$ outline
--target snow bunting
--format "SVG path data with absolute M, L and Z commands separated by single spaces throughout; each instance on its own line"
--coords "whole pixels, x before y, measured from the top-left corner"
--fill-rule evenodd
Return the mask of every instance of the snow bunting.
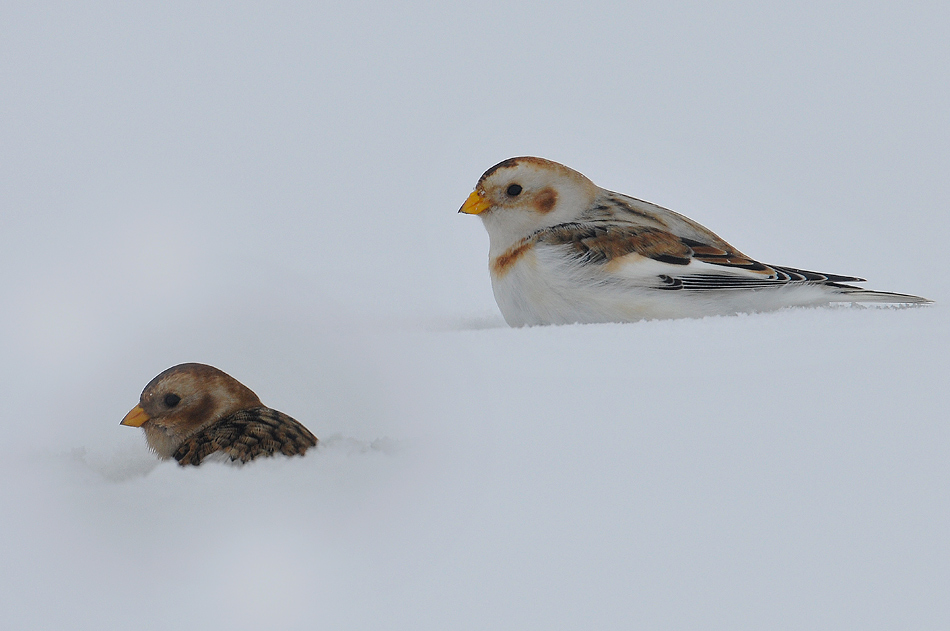
M 490 238 L 489 264 L 494 297 L 504 317 L 510 326 L 628 321 L 718 315 L 775 310 L 790 306 L 810 306 L 837 303 L 890 303 L 923 304 L 931 301 L 917 296 L 867 290 L 843 283 L 864 282 L 861 278 L 813 272 L 761 263 L 743 254 L 708 229 L 682 215 L 656 205 L 598 187 L 584 175 L 558 163 L 535 157 L 516 157 L 501 162 L 484 173 L 459 212 L 481 216 Z
M 195 363 L 186 363 L 169 368 L 154 378 L 142 392 L 139 404 L 128 413 L 120 424 L 143 429 L 149 446 L 162 459 L 175 458 L 181 466 L 198 465 L 213 453 L 213 459 L 244 463 L 258 457 L 271 456 L 280 453 L 288 456 L 301 455 L 318 442 L 316 437 L 296 420 L 278 411 L 265 407 L 252 391 L 227 374 L 211 366 Z

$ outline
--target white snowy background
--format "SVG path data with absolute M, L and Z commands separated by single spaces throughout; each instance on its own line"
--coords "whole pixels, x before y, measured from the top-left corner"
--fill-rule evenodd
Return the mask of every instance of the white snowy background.
M 0 5 L 0 424 L 0 625 L 5 629 L 948 629 L 950 624 L 950 428 L 948 423 L 950 178 L 950 4 L 938 2 L 403 3 L 7 2 Z M 686 213 L 764 262 L 867 277 L 869 288 L 921 294 L 938 301 L 932 308 L 792 310 L 774 314 L 629 324 L 508 329 L 494 306 L 487 270 L 487 237 L 479 219 L 455 214 L 485 168 L 514 155 L 540 155 L 568 164 L 603 185 Z M 217 365 L 308 426 L 323 442 L 304 458 L 186 469 L 155 460 L 139 431 L 117 425 L 154 374 L 187 360 Z

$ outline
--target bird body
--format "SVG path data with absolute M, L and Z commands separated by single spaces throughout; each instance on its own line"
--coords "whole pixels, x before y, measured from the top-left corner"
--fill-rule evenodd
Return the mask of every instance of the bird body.
M 695 221 L 657 205 L 597 187 L 583 175 L 560 164 L 539 158 L 524 157 L 507 160 L 487 170 L 459 212 L 480 215 L 490 237 L 489 262 L 494 298 L 510 326 L 629 321 L 718 315 L 775 310 L 791 306 L 811 306 L 857 302 L 922 304 L 931 302 L 918 296 L 872 291 L 846 284 L 864 279 L 763 264 L 750 258 Z
M 171 367 L 157 376 L 144 388 L 139 404 L 130 411 L 120 424 L 143 428 L 149 447 L 162 459 L 174 458 L 182 466 L 199 464 L 208 458 L 244 463 L 261 456 L 282 455 L 303 455 L 308 448 L 315 446 L 318 441 L 304 426 L 290 416 L 264 406 L 256 394 L 232 377 L 214 367 L 202 364 L 189 363 Z

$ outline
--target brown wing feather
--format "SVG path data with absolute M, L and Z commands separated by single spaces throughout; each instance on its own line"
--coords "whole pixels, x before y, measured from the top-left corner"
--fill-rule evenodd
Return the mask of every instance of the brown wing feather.
M 692 252 L 681 240 L 670 233 L 656 228 L 644 227 L 568 223 L 555 226 L 538 233 L 536 237 L 536 242 L 552 245 L 570 245 L 579 254 L 591 262 L 607 262 L 634 253 L 673 264 L 687 265 Z
M 720 240 L 717 246 L 677 236 L 666 230 L 657 228 L 625 225 L 566 223 L 549 228 L 532 235 L 532 241 L 552 245 L 569 245 L 589 261 L 605 263 L 634 253 L 648 258 L 675 265 L 688 265 L 693 258 L 709 263 L 758 271 L 772 271 L 768 267 L 746 256 Z
M 771 273 L 775 272 L 771 268 L 747 256 L 720 240 L 721 245 L 726 246 L 725 248 L 687 238 L 680 238 L 682 243 L 690 248 L 693 258 L 707 263 L 731 267 L 737 267 L 754 271 L 761 271 Z
M 661 228 L 591 222 L 577 223 L 573 222 L 558 225 L 541 230 L 524 239 L 494 260 L 493 267 L 496 274 L 503 274 L 535 244 L 567 246 L 586 262 L 604 264 L 634 254 L 669 264 L 687 266 L 693 259 L 726 268 L 737 268 L 758 273 L 756 277 L 739 276 L 724 271 L 720 275 L 713 271 L 689 274 L 677 277 L 664 275 L 658 278 L 658 288 L 700 290 L 744 289 L 798 282 L 831 283 L 862 282 L 861 278 L 815 272 L 786 267 L 765 265 L 745 255 L 717 237 L 713 244 L 686 237 L 681 237 Z
M 263 406 L 237 412 L 215 423 L 185 440 L 173 456 L 183 466 L 200 464 L 204 458 L 213 453 L 222 451 L 233 461 L 247 462 L 255 458 L 270 456 L 280 453 L 288 456 L 304 454 L 307 449 L 317 444 L 317 438 L 295 419 L 278 411 Z

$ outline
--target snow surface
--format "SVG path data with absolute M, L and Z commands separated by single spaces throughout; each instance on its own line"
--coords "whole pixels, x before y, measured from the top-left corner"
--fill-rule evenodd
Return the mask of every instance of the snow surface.
M 319 628 L 324 629 L 950 629 L 950 431 L 947 420 L 950 325 L 946 245 L 950 231 L 950 45 L 946 2 L 908 6 L 661 3 L 655 5 L 511 3 L 312 6 L 308 3 L 78 3 L 54 5 L 7 1 L 0 10 L 0 389 L 7 449 L 0 466 L 0 628 L 9 629 Z M 501 159 L 526 153 L 565 162 L 603 186 L 662 204 L 699 220 L 751 255 L 771 263 L 867 277 L 869 288 L 921 294 L 938 301 L 932 308 L 790 310 L 773 314 L 629 324 L 508 329 L 494 306 L 487 271 L 487 236 L 477 219 L 455 214 L 481 173 Z M 186 360 L 218 365 L 316 433 L 322 444 L 307 457 L 185 470 L 152 457 L 140 432 L 117 425 L 155 373 Z

